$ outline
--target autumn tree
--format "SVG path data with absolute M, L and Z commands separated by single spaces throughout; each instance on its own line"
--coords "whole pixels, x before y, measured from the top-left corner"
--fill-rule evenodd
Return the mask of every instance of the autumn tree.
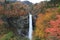
M 47 34 L 45 34 L 47 39 L 50 40 L 59 40 L 60 38 L 60 15 L 56 15 L 57 19 L 54 21 L 55 20 L 50 20 L 49 25 L 50 23 L 50 27 L 45 29 L 45 33 Z
M 50 20 L 54 18 L 55 20 L 55 17 L 54 17 L 57 13 L 55 12 L 58 12 L 53 10 L 55 9 L 49 9 L 47 10 L 46 10 L 45 14 L 41 14 L 43 15 L 39 14 L 36 20 L 36 27 L 35 32 L 35 36 L 38 37 L 42 40 L 45 38 L 45 31 L 44 33 L 45 28 L 49 27 L 48 26 L 49 19 Z M 54 11 L 54 12 L 53 13 L 53 11 Z M 41 38 L 42 38 L 43 39 L 41 39 Z

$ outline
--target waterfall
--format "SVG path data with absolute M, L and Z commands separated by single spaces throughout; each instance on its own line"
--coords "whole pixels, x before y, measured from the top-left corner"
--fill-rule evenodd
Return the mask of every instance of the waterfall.
M 29 35 L 28 36 L 30 40 L 32 40 L 32 34 L 33 30 L 32 25 L 32 16 L 33 15 L 29 14 Z

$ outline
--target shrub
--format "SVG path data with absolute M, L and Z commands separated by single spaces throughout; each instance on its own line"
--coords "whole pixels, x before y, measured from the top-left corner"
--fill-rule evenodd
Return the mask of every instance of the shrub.
M 9 39 L 13 36 L 13 32 L 10 32 L 6 34 L 0 38 L 0 40 L 11 40 Z

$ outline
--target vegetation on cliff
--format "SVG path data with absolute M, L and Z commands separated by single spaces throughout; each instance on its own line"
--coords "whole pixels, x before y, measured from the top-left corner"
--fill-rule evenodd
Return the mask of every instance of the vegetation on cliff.
M 59 29 L 60 25 L 59 27 L 60 21 L 60 6 L 59 8 L 60 2 L 59 4 L 60 1 L 58 0 L 59 1 L 54 0 L 56 1 L 53 0 L 52 2 L 52 0 L 48 2 L 46 1 L 32 5 L 33 4 L 28 5 L 21 2 L 7 3 L 0 4 L 0 40 L 28 40 L 26 37 L 28 33 L 28 30 L 29 26 L 28 28 L 29 23 L 28 20 L 29 16 L 28 18 L 29 11 L 33 16 L 33 28 L 34 26 L 33 35 L 33 40 L 56 40 L 53 38 L 57 38 L 55 39 L 58 40 L 60 39 L 60 30 L 59 32 L 60 28 Z M 18 32 L 19 31 L 21 32 Z

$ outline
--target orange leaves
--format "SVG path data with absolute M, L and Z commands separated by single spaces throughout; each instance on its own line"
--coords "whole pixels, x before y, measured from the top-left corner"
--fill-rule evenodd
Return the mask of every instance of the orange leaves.
M 4 21 L 3 22 L 0 18 L 0 26 L 3 25 Z
M 0 11 L 4 9 L 4 8 L 1 4 L 0 7 Z
M 37 34 L 34 35 L 39 36 L 39 37 L 44 37 L 44 32 L 43 31 L 44 30 L 44 27 L 43 27 L 44 25 L 41 24 L 44 21 L 42 21 L 43 20 L 43 14 L 42 17 L 40 17 L 39 15 L 36 21 L 36 30 L 35 30 L 36 31 L 35 33 Z M 42 18 L 40 19 L 40 18 Z M 40 14 L 39 14 L 40 15 Z M 42 20 L 41 19 L 42 19 Z
M 4 13 L 4 6 L 2 5 L 0 5 L 0 15 Z

